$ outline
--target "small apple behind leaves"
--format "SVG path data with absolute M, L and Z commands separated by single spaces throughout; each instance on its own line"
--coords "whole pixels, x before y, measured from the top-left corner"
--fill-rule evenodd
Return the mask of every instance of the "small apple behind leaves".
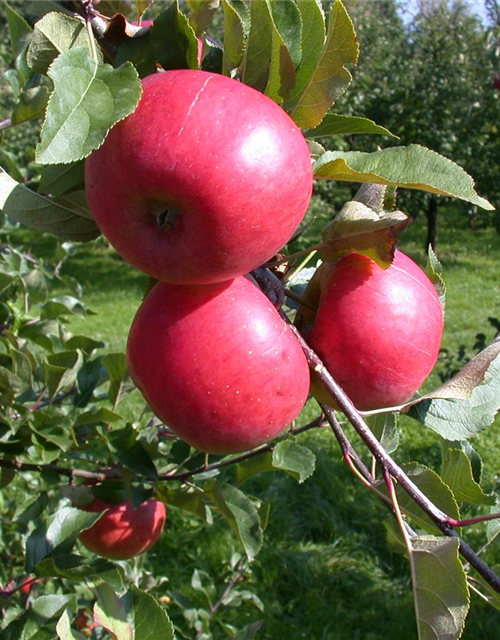
M 296 338 L 268 299 L 248 277 L 239 277 L 232 281 L 204 286 L 175 285 L 159 282 L 149 293 L 137 313 L 131 328 L 127 348 L 130 375 L 156 415 L 181 438 L 201 451 L 218 454 L 226 454 L 249 450 L 278 436 L 297 417 L 306 401 L 309 387 L 309 372 L 307 362 Z
M 143 93 L 136 111 L 113 127 L 101 148 L 90 155 L 85 164 L 86 197 L 96 222 L 113 247 L 126 261 L 158 280 L 181 284 L 197 284 L 221 282 L 249 272 L 270 259 L 292 236 L 307 210 L 312 192 L 312 168 L 308 146 L 300 130 L 282 108 L 263 94 L 236 80 L 204 71 L 182 69 L 153 74 L 143 80 Z
M 399 405 L 411 399 L 434 367 L 438 357 L 443 329 L 443 309 L 434 285 L 420 267 L 400 251 L 396 251 L 392 264 L 385 270 L 368 257 L 355 253 L 351 253 L 332 264 L 322 264 L 320 273 L 311 282 L 310 292 L 306 292 L 306 299 L 318 308 L 316 314 L 307 309 L 299 313 L 299 323 L 307 341 L 318 354 L 330 372 L 359 410 L 371 410 Z M 314 380 L 311 390 L 317 398 L 327 404 L 333 404 L 333 400 L 318 381 Z
M 80 508 L 86 511 L 95 512 L 106 511 L 92 527 L 82 532 L 79 537 L 81 543 L 92 552 L 99 556 L 113 560 L 125 560 L 139 555 L 150 549 L 157 542 L 163 531 L 167 514 L 165 506 L 162 502 L 152 499 L 146 501 L 135 508 L 130 500 L 117 504 L 109 504 L 96 499 L 94 501 Z

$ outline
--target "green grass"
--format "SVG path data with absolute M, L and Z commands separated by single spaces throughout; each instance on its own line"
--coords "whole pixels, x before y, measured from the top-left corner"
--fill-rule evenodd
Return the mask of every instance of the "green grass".
M 239 625 L 262 617 L 266 623 L 259 636 L 268 640 L 395 640 L 416 638 L 413 608 L 408 567 L 403 558 L 388 551 L 382 521 L 389 516 L 373 496 L 355 480 L 342 461 L 337 446 L 328 430 L 304 435 L 301 439 L 317 453 L 317 470 L 302 486 L 285 474 L 263 474 L 249 480 L 242 488 L 272 506 L 265 544 L 244 586 L 258 595 L 265 604 L 264 615 L 249 605 L 223 616 Z M 446 328 L 443 345 L 454 356 L 462 344 L 471 356 L 477 332 L 484 332 L 490 340 L 495 333 L 487 318 L 500 316 L 499 267 L 500 236 L 492 229 L 469 231 L 459 216 L 442 213 L 438 251 L 447 284 Z M 72 320 L 70 330 L 104 340 L 110 350 L 124 349 L 129 325 L 145 291 L 147 279 L 119 259 L 103 242 L 79 247 L 64 267 L 64 272 L 77 278 L 84 286 L 84 302 L 98 314 Z M 225 524 L 219 521 L 210 527 L 171 508 L 166 532 L 146 561 L 146 567 L 169 579 L 166 587 L 157 588 L 158 595 L 163 595 L 166 589 L 187 593 L 201 604 L 200 597 L 189 585 L 192 572 L 197 567 L 212 575 L 220 593 L 227 578 L 227 563 L 232 552 L 240 549 Z M 439 469 L 440 453 L 437 435 L 407 418 L 402 421 L 402 443 L 395 455 L 398 461 L 416 460 Z M 500 615 L 473 596 L 473 604 L 464 639 L 497 638 Z M 484 477 L 487 488 L 496 489 L 500 448 L 498 422 L 473 442 L 485 461 Z M 400 247 L 420 263 L 425 262 L 423 221 L 417 221 L 401 239 Z M 479 526 L 468 534 L 477 547 L 484 542 L 483 531 Z M 485 559 L 500 565 L 500 553 L 493 548 Z M 440 383 L 436 372 L 426 384 L 429 389 Z M 182 617 L 173 604 L 168 609 L 178 623 Z M 54 244 L 47 238 L 42 248 L 49 256 Z M 316 411 L 310 402 L 303 420 Z M 219 628 L 214 637 L 223 639 L 227 637 Z M 230 469 L 223 475 L 231 480 L 233 473 Z

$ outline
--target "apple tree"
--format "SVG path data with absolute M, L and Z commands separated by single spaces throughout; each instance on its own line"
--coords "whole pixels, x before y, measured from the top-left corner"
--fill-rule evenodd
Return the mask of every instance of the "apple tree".
M 444 286 L 439 263 L 431 250 L 426 273 L 395 247 L 411 219 L 395 207 L 396 188 L 450 196 L 490 211 L 490 202 L 476 193 L 472 178 L 450 159 L 418 144 L 388 147 L 370 153 L 329 148 L 330 136 L 387 132 L 372 121 L 335 112 L 334 103 L 348 90 L 359 53 L 355 27 L 341 0 L 324 9 L 318 0 L 187 1 L 184 11 L 177 1 L 157 11 L 153 24 L 140 20 L 151 2 L 87 1 L 37 2 L 40 17 L 32 26 L 12 5 L 4 5 L 10 39 L 8 82 L 11 107 L 0 128 L 22 130 L 43 120 L 32 164 L 20 167 L 8 150 L 1 152 L 0 205 L 4 215 L 0 256 L 0 460 L 3 513 L 0 546 L 4 568 L 0 598 L 2 639 L 80 638 L 155 639 L 180 637 L 252 639 L 263 624 L 258 618 L 243 625 L 216 615 L 228 606 L 263 605 L 237 584 L 263 546 L 270 507 L 244 491 L 243 480 L 261 472 L 285 473 L 314 484 L 315 455 L 301 440 L 302 432 L 329 429 L 353 475 L 387 507 L 390 546 L 407 557 L 413 583 L 418 638 L 460 638 L 469 612 L 471 590 L 499 609 L 500 578 L 467 541 L 467 525 L 483 523 L 490 543 L 498 534 L 496 497 L 480 487 L 480 460 L 469 441 L 492 424 L 500 406 L 500 341 L 493 342 L 443 386 L 421 397 L 415 394 L 437 359 L 443 322 Z M 61 271 L 77 242 L 109 241 L 123 257 L 152 278 L 131 329 L 127 353 L 110 352 L 92 336 L 71 334 L 69 318 L 88 313 L 78 282 Z M 169 511 L 193 513 L 205 523 L 208 537 L 214 520 L 226 522 L 241 547 L 227 583 L 219 592 L 195 570 L 191 586 L 207 597 L 207 608 L 196 608 L 178 593 L 159 600 L 150 593 L 160 578 L 141 572 L 140 560 L 168 527 Z M 313 179 L 362 185 L 305 251 L 293 254 L 287 246 L 308 209 Z M 397 419 L 402 412 L 437 434 L 442 442 L 441 468 L 396 461 Z M 59 238 L 54 262 L 39 256 L 21 241 L 23 227 Z M 135 382 L 149 404 L 143 412 L 128 417 L 126 402 Z M 310 406 L 301 414 L 309 392 L 320 405 L 311 419 Z M 183 614 L 182 621 L 173 614 L 171 599 Z

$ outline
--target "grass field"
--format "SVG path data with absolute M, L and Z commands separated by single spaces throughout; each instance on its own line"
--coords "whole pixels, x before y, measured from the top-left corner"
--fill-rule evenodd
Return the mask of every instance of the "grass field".
M 248 481 L 246 491 L 272 506 L 264 545 L 244 585 L 259 596 L 266 607 L 263 614 L 249 604 L 223 616 L 226 621 L 233 617 L 239 626 L 248 621 L 264 618 L 265 624 L 258 637 L 268 640 L 414 640 L 416 635 L 408 567 L 403 558 L 387 551 L 383 521 L 388 514 L 345 468 L 336 445 L 328 430 L 301 436 L 317 454 L 317 470 L 302 486 L 286 475 L 263 474 Z M 470 231 L 461 217 L 442 214 L 438 252 L 447 285 L 446 327 L 443 345 L 454 358 L 462 344 L 471 356 L 477 333 L 484 332 L 489 340 L 496 334 L 488 319 L 500 317 L 500 235 L 491 229 Z M 78 248 L 63 269 L 84 284 L 84 300 L 97 314 L 72 320 L 72 331 L 105 341 L 109 350 L 124 350 L 128 328 L 145 289 L 147 279 L 126 265 L 102 242 Z M 201 595 L 188 586 L 195 567 L 212 575 L 220 593 L 224 588 L 229 558 L 239 547 L 224 523 L 217 521 L 212 527 L 172 509 L 165 535 L 147 559 L 146 565 L 169 579 L 163 589 L 185 593 L 201 604 Z M 438 437 L 408 418 L 402 421 L 402 445 L 395 455 L 397 461 L 419 461 L 439 469 L 440 456 Z M 475 445 L 485 461 L 484 477 L 487 489 L 498 489 L 500 442 L 498 423 L 476 439 Z M 500 614 L 488 608 L 475 596 L 464 639 L 499 638 Z M 423 221 L 417 221 L 401 240 L 400 247 L 420 263 L 425 264 Z M 485 541 L 480 527 L 467 533 L 477 547 Z M 447 364 L 444 360 L 428 382 L 428 388 L 439 383 L 438 373 Z M 500 551 L 490 548 L 487 560 L 500 565 Z M 49 256 L 54 244 L 46 238 L 41 249 Z M 310 401 L 303 419 L 308 419 L 316 410 Z M 180 615 L 171 604 L 171 615 L 178 620 Z M 141 402 L 137 395 L 131 405 L 132 409 Z M 227 638 L 221 628 L 214 637 Z

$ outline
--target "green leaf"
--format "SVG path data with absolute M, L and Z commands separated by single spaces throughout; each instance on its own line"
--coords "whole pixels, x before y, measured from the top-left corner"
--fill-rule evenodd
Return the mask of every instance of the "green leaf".
M 472 178 L 461 168 L 450 160 L 422 146 L 413 144 L 406 147 L 393 147 L 370 153 L 354 151 L 348 152 L 327 151 L 313 164 L 315 179 L 332 179 L 353 182 L 366 182 L 422 190 L 442 195 L 456 197 L 489 210 L 493 209 L 489 202 L 476 194 Z
M 388 453 L 392 453 L 397 450 L 399 444 L 398 413 L 394 412 L 390 412 L 388 413 L 382 413 L 373 415 L 366 418 L 367 423 L 373 433 L 387 452 Z
M 129 424 L 125 427 L 118 430 L 114 430 L 107 435 L 108 443 L 108 447 L 125 466 L 136 473 L 151 478 L 157 478 L 157 471 L 155 466 L 149 455 L 143 445 L 138 439 L 138 432 Z
M 244 23 L 240 14 L 231 1 L 227 0 L 222 0 L 223 13 L 224 17 L 224 40 L 223 63 L 223 74 L 230 77 L 232 70 L 238 68 L 242 60 L 245 48 L 246 37 L 245 32 Z
M 43 303 L 47 300 L 48 292 L 47 280 L 46 279 L 42 272 L 37 269 L 32 269 L 23 279 L 31 304 L 36 303 Z
M 112 126 L 135 110 L 141 94 L 141 86 L 137 73 L 131 64 L 127 63 L 116 69 L 107 64 L 98 64 L 90 55 L 87 49 L 79 47 L 61 54 L 49 68 L 48 75 L 54 81 L 55 89 L 50 98 L 39 144 L 36 150 L 36 161 L 42 164 L 57 164 L 74 162 L 86 157 L 101 145 Z
M 219 6 L 221 0 L 186 0 L 190 11 L 189 22 L 195 33 L 198 36 L 205 31 L 212 21 L 214 12 Z
M 125 353 L 121 352 L 107 354 L 102 360 L 102 363 L 109 373 L 110 379 L 110 386 L 108 392 L 109 399 L 113 406 L 116 406 L 122 396 L 124 389 L 124 384 L 128 377 L 126 357 Z
M 102 626 L 117 638 L 121 640 L 134 640 L 134 631 L 131 623 L 127 618 L 127 612 L 120 598 L 108 584 L 104 583 L 98 586 L 96 590 L 97 600 L 94 607 L 94 618 L 98 625 Z
M 475 585 L 476 587 L 479 582 L 479 586 L 481 587 L 480 591 L 486 600 L 492 607 L 498 611 L 500 611 L 500 594 L 495 590 L 488 584 L 481 580 L 476 582 Z M 497 576 L 500 574 L 500 567 L 494 567 L 493 569 Z
M 24 182 L 24 177 L 22 171 L 15 154 L 0 147 L 0 165 L 6 168 L 7 172 L 18 182 Z
M 287 48 L 295 68 L 300 64 L 302 56 L 302 20 L 301 15 L 296 3 L 294 1 L 270 0 L 270 6 L 274 22 L 279 33 Z
M 302 64 L 309 74 L 306 81 L 299 73 L 295 89 L 285 107 L 299 127 L 309 129 L 318 125 L 335 102 L 344 92 L 353 78 L 344 65 L 357 63 L 359 49 L 353 25 L 351 20 L 341 0 L 336 0 L 332 5 L 329 15 L 327 36 L 323 48 L 311 73 L 310 63 L 315 59 L 315 47 Z M 320 20 L 313 2 L 310 2 L 311 7 L 308 9 L 316 12 L 316 22 L 319 36 L 321 32 Z
M 36 577 L 56 577 L 65 578 L 70 580 L 83 582 L 90 578 L 94 578 L 98 576 L 102 579 L 108 580 L 110 576 L 114 574 L 114 580 L 117 584 L 121 583 L 120 573 L 116 565 L 102 558 L 97 558 L 93 560 L 73 554 L 66 554 L 55 557 L 49 557 L 37 563 L 35 570 Z
M 30 608 L 25 614 L 22 627 L 15 637 L 24 640 L 46 640 L 53 638 L 54 626 L 54 622 L 47 624 L 55 618 L 60 616 L 63 610 L 67 607 L 76 608 L 76 596 L 56 595 L 47 595 L 38 597 L 30 603 Z M 49 630 L 49 634 L 43 632 Z
M 437 292 L 444 312 L 445 311 L 446 293 L 446 287 L 445 282 L 442 276 L 442 266 L 433 250 L 431 245 L 428 246 L 428 261 L 425 270 L 427 275 L 433 284 Z
M 274 22 L 270 4 L 270 0 L 253 0 L 250 5 L 251 21 L 251 27 L 240 71 L 243 82 L 264 93 L 269 97 L 279 103 L 287 97 L 295 81 L 295 72 L 292 60 L 284 42 Z
M 63 426 L 51 423 L 52 422 L 47 423 L 45 418 L 41 417 L 37 419 L 43 424 L 32 424 L 31 429 L 34 435 L 32 439 L 35 444 L 39 444 L 43 447 L 46 447 L 49 443 L 54 445 L 62 451 L 68 451 L 75 443 L 74 433 L 71 429 L 65 428 Z
M 443 456 L 441 478 L 453 492 L 457 500 L 473 504 L 496 505 L 496 496 L 493 494 L 486 494 L 481 487 L 475 480 L 473 475 L 471 463 L 465 452 L 457 448 L 447 448 Z
M 76 190 L 82 190 L 84 186 L 84 161 L 79 161 L 74 163 L 49 165 L 43 168 L 38 189 L 39 193 L 49 194 L 55 196 L 63 195 Z
M 6 2 L 5 1 L 4 6 L 5 7 L 13 58 L 17 58 L 24 50 L 28 44 L 32 35 L 32 29 L 23 17 Z
M 301 48 L 302 56 L 300 64 L 297 69 L 295 86 L 293 88 L 289 99 L 284 106 L 287 111 L 294 105 L 307 86 L 314 73 L 320 58 L 325 41 L 326 33 L 324 12 L 320 0 L 311 0 L 307 2 L 299 2 L 297 5 L 301 16 L 302 28 L 302 33 Z
M 199 41 L 186 16 L 180 10 L 178 0 L 174 1 L 170 7 L 156 18 L 152 27 L 146 34 L 130 38 L 122 43 L 114 60 L 115 65 L 129 61 L 133 63 L 141 79 L 156 72 L 158 63 L 164 70 L 185 68 L 198 69 L 198 51 Z
M 100 0 L 98 9 L 100 13 L 102 13 L 110 17 L 114 16 L 116 14 L 121 14 L 127 16 L 131 13 L 133 4 L 132 0 Z
M 85 315 L 85 308 L 82 302 L 77 298 L 67 295 L 59 296 L 49 299 L 43 306 L 41 314 L 41 319 L 58 318 L 74 315 Z
M 13 125 L 21 124 L 25 122 L 43 115 L 47 106 L 49 98 L 49 92 L 46 86 L 38 86 L 22 90 L 18 101 L 12 110 L 11 119 Z
M 44 383 L 48 386 L 50 397 L 53 398 L 61 389 L 71 387 L 75 382 L 79 371 L 83 363 L 83 357 L 80 351 L 69 351 L 62 352 L 48 356 L 47 360 L 43 366 Z
M 171 486 L 171 483 L 161 483 L 157 488 L 157 498 L 166 504 L 172 505 L 187 512 L 192 513 L 199 517 L 208 524 L 212 524 L 212 515 L 210 509 L 206 503 L 207 497 L 204 492 L 198 487 L 181 486 L 176 488 Z
M 36 23 L 30 45 L 28 49 L 27 60 L 30 67 L 34 70 L 46 75 L 50 65 L 59 55 L 71 49 L 81 47 L 86 49 L 90 53 L 92 49 L 88 31 L 83 20 L 57 12 L 50 12 L 44 16 Z M 102 56 L 100 49 L 96 47 L 99 57 L 99 61 L 102 62 Z
M 65 343 L 65 349 L 70 350 L 74 350 L 78 349 L 82 351 L 87 355 L 91 355 L 94 350 L 105 347 L 105 345 L 103 342 L 94 340 L 88 336 L 76 335 L 68 339 Z
M 73 546 L 78 536 L 82 531 L 91 527 L 101 517 L 100 513 L 89 513 L 70 507 L 63 507 L 34 530 L 28 537 L 26 541 L 26 572 L 31 572 L 36 564 L 49 557 L 55 557 L 59 555 L 66 555 Z
M 286 471 L 301 483 L 311 476 L 314 473 L 316 460 L 314 453 L 308 448 L 298 444 L 293 439 L 287 439 L 277 444 L 273 451 L 272 458 L 274 468 L 282 469 Z
M 48 232 L 65 239 L 80 242 L 85 242 L 94 239 L 100 235 L 100 230 L 94 222 L 86 205 L 85 197 L 83 192 L 75 192 L 69 196 L 62 196 L 58 198 L 52 198 L 37 193 L 10 177 L 4 170 L 0 168 L 0 210 L 14 220 L 38 230 Z
M 328 113 L 319 125 L 313 129 L 307 130 L 304 134 L 306 138 L 316 138 L 337 135 L 356 135 L 360 134 L 383 135 L 399 138 L 387 129 L 366 118 L 360 117 Z
M 48 497 L 46 492 L 42 492 L 34 501 L 30 498 L 29 504 L 23 503 L 16 511 L 14 519 L 18 522 L 26 525 L 35 520 L 44 512 L 48 505 Z
M 235 465 L 236 473 L 236 480 L 239 485 L 247 479 L 259 473 L 273 471 L 275 467 L 273 465 L 273 456 L 271 452 L 268 451 L 261 454 L 254 456 Z
M 85 640 L 84 636 L 71 628 L 71 620 L 70 615 L 68 610 L 66 609 L 58 621 L 56 626 L 56 630 L 59 640 Z
M 194 31 L 189 23 L 188 19 L 180 9 L 178 0 L 175 0 L 171 6 L 155 20 L 151 30 L 152 43 L 156 53 L 157 60 L 165 70 L 185 68 L 198 69 L 198 40 Z
M 214 480 L 207 488 L 207 492 L 211 496 L 215 506 L 217 507 L 239 539 L 243 546 L 249 560 L 252 561 L 260 550 L 263 542 L 263 531 L 260 522 L 259 514 L 256 508 L 250 499 L 242 492 L 238 489 L 228 484 L 221 484 Z
M 97 589 L 97 602 L 94 609 L 94 615 L 96 622 L 120 640 L 170 640 L 174 640 L 174 628 L 166 612 L 153 597 L 133 586 L 128 591 L 123 597 L 119 598 L 108 584 L 100 584 Z
M 500 535 L 500 519 L 494 519 L 487 522 L 486 531 L 486 536 L 489 543 Z M 500 512 L 500 499 L 497 499 L 495 506 L 491 508 L 490 513 L 496 513 Z
M 469 595 L 466 576 L 459 558 L 459 541 L 454 538 L 446 538 L 427 536 L 411 538 L 411 547 L 410 560 L 419 640 L 458 640 L 462 634 L 469 607 Z
M 122 599 L 128 612 L 128 616 L 132 621 L 134 632 L 134 640 L 156 640 L 160 638 L 163 640 L 174 640 L 174 628 L 166 612 L 152 596 L 140 590 L 136 586 L 132 586 Z
M 236 632 L 232 639 L 233 640 L 253 640 L 256 636 L 258 632 L 264 624 L 264 620 L 259 620 L 255 622 L 250 623 L 243 628 Z
M 436 472 L 429 468 L 416 463 L 402 465 L 403 470 L 425 495 L 440 509 L 452 518 L 460 521 L 460 513 L 456 501 L 452 492 Z M 431 533 L 440 534 L 439 530 L 427 515 L 401 487 L 400 485 L 396 485 L 396 493 L 399 505 L 404 513 L 419 527 Z M 385 483 L 381 482 L 378 487 L 382 492 L 387 493 Z
M 112 411 L 106 407 L 94 407 L 88 411 L 79 414 L 74 424 L 75 427 L 86 425 L 105 424 L 121 420 L 122 416 Z
M 492 423 L 500 407 L 500 340 L 496 340 L 466 364 L 460 372 L 435 391 L 406 406 L 403 410 L 410 416 L 436 432 L 447 440 L 467 440 L 477 434 Z

